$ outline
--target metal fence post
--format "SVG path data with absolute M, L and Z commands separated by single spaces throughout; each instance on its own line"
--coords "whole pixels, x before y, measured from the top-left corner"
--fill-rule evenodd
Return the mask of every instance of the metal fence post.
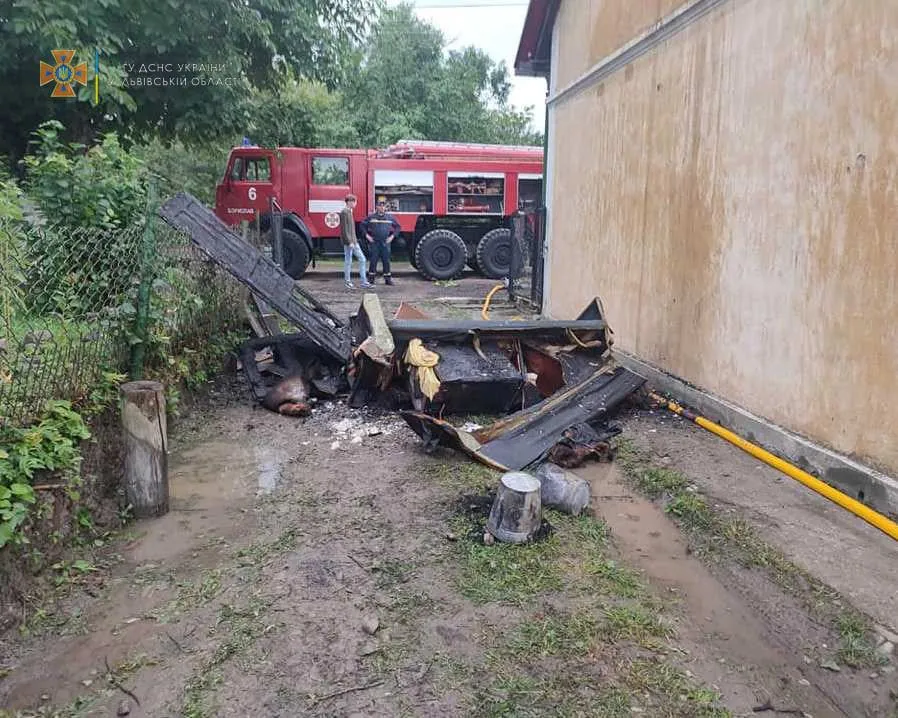
M 538 209 L 535 215 L 535 225 L 533 235 L 531 251 L 532 274 L 531 295 L 531 300 L 538 312 L 542 314 L 543 304 L 544 270 L 546 227 L 546 221 L 547 215 L 545 206 Z
M 276 206 L 274 198 L 270 199 L 270 212 L 272 232 L 272 250 L 273 260 L 279 268 L 283 268 L 283 237 L 282 233 L 283 225 L 283 214 Z
M 131 346 L 130 369 L 130 379 L 135 380 L 142 379 L 148 339 L 149 335 L 148 330 L 153 272 L 153 256 L 156 249 L 155 242 L 156 187 L 154 178 L 150 177 L 147 190 L 147 202 L 146 221 L 141 241 L 139 269 L 140 275 L 138 292 L 134 333 L 138 341 Z

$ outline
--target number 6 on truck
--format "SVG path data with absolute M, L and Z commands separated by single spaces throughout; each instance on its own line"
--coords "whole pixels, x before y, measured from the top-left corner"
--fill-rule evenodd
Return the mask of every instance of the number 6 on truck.
M 254 187 L 250 187 L 248 191 L 248 196 L 251 201 L 255 200 L 257 195 L 256 188 Z

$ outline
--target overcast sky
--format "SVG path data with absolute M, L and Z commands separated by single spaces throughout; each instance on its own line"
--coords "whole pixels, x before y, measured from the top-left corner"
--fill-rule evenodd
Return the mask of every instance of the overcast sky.
M 525 0 L 405 0 L 412 2 L 419 17 L 439 28 L 444 34 L 451 48 L 473 45 L 487 52 L 496 61 L 505 61 L 512 76 L 511 103 L 519 107 L 533 106 L 533 128 L 542 132 L 544 125 L 544 107 L 546 84 L 542 78 L 515 77 L 513 73 L 513 65 L 528 4 Z M 391 5 L 399 4 L 402 0 L 386 0 Z

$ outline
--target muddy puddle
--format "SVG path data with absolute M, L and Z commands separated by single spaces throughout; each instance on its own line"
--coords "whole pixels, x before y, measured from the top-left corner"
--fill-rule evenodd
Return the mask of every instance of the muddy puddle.
M 281 479 L 281 467 L 289 458 L 288 453 L 275 447 L 242 444 L 221 440 L 212 440 L 173 454 L 169 466 L 171 504 L 173 510 L 190 509 L 216 502 L 229 503 L 250 495 L 262 496 L 271 493 L 278 485 Z
M 693 554 L 687 537 L 665 513 L 663 505 L 648 501 L 629 487 L 618 465 L 604 463 L 585 466 L 576 472 L 591 483 L 594 512 L 608 523 L 624 561 L 642 571 L 669 605 L 675 606 L 680 616 L 677 631 L 684 654 L 683 662 L 727 697 L 728 708 L 736 714 L 787 714 L 821 716 L 853 715 L 844 706 L 861 704 L 870 686 L 866 680 L 824 670 L 810 656 L 819 648 L 826 649 L 827 634 L 818 625 L 815 633 L 794 597 L 786 595 L 758 572 L 741 569 L 724 561 L 711 567 Z

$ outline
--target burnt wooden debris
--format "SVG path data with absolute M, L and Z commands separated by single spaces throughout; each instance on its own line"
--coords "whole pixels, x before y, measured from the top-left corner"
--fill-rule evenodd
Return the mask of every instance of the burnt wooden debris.
M 531 321 L 446 319 L 442 320 L 421 319 L 393 320 L 387 323 L 394 337 L 404 339 L 415 337 L 441 339 L 447 340 L 469 336 L 473 334 L 515 337 L 528 336 L 533 338 L 540 337 L 559 337 L 570 331 L 579 332 L 602 332 L 606 327 L 604 320 L 574 320 L 570 321 L 542 320 Z
M 489 466 L 502 470 L 520 470 L 537 464 L 546 458 L 554 447 L 564 439 L 566 430 L 583 423 L 600 424 L 619 407 L 622 401 L 646 382 L 643 378 L 622 367 L 616 367 L 610 370 L 606 367 L 583 382 L 567 388 L 531 407 L 474 432 L 466 432 L 441 419 L 422 412 L 401 411 L 403 418 L 428 447 L 445 446 L 461 451 Z
M 434 400 L 425 403 L 425 408 L 451 414 L 474 413 L 505 413 L 521 405 L 521 394 L 525 381 L 521 370 L 517 368 L 496 342 L 483 342 L 480 353 L 468 346 L 457 344 L 447 344 L 427 347 L 439 353 L 440 359 L 437 370 L 441 385 L 440 391 Z
M 598 298 L 589 304 L 577 319 L 569 321 L 434 320 L 404 303 L 393 320 L 387 320 L 375 293 L 364 294 L 361 307 L 347 325 L 287 275 L 277 264 L 233 232 L 193 196 L 181 192 L 164 203 L 158 213 L 167 223 L 186 233 L 202 251 L 250 289 L 258 303 L 276 310 L 300 331 L 291 335 L 275 334 L 246 342 L 239 354 L 251 388 L 260 402 L 290 377 L 302 377 L 318 397 L 333 397 L 349 391 L 349 406 L 358 407 L 378 403 L 389 408 L 414 407 L 401 414 L 428 446 L 451 445 L 496 468 L 521 469 L 550 456 L 568 465 L 605 453 L 610 432 L 604 420 L 644 379 L 613 364 L 609 351 L 614 339 Z M 469 435 L 438 419 L 445 414 L 476 413 L 507 414 L 517 413 Z M 413 340 L 419 340 L 429 359 L 407 359 L 406 351 Z M 434 362 L 432 351 L 439 358 L 435 367 L 413 367 L 408 361 Z M 426 397 L 419 380 L 432 387 Z
M 338 361 L 346 362 L 350 350 L 348 330 L 338 318 L 312 295 L 304 290 L 275 263 L 234 233 L 212 212 L 188 193 L 178 193 L 163 204 L 159 211 L 160 216 L 170 225 L 186 233 L 199 248 L 306 334 L 309 339 L 325 349 Z
M 324 398 L 333 398 L 347 388 L 343 364 L 337 361 L 324 349 L 313 342 L 304 333 L 292 333 L 251 339 L 242 345 L 239 356 L 243 370 L 254 396 L 262 403 L 277 380 L 299 375 L 307 379 L 312 386 L 315 395 Z

